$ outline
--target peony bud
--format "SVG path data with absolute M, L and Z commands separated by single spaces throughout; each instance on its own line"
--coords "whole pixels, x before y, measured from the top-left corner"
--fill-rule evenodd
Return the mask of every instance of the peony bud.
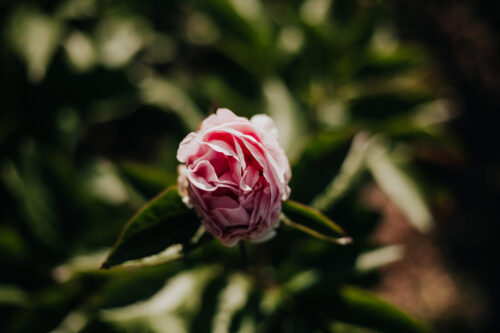
M 218 109 L 216 114 L 210 116 L 203 121 L 199 130 L 191 133 L 181 142 L 177 154 L 177 159 L 184 164 L 180 165 L 178 182 L 179 192 L 186 204 L 195 208 L 202 218 L 202 223 L 209 232 L 227 246 L 233 246 L 240 240 L 261 241 L 271 237 L 279 223 L 282 201 L 288 199 L 290 192 L 288 184 L 291 174 L 289 163 L 285 154 L 277 142 L 277 132 L 272 119 L 265 115 L 257 115 L 249 119 L 237 116 L 229 109 Z

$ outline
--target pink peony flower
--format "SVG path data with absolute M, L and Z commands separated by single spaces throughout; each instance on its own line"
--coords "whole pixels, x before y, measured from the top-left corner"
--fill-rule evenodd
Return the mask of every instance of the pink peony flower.
M 279 223 L 282 201 L 288 199 L 290 192 L 288 184 L 291 174 L 289 163 L 285 154 L 277 142 L 277 131 L 271 118 L 265 115 L 256 115 L 249 119 L 237 116 L 229 109 L 218 109 L 216 114 L 210 116 L 203 121 L 199 130 L 191 133 L 181 142 L 177 154 L 177 159 L 184 164 L 179 166 L 178 188 L 184 202 L 189 206 L 193 206 L 202 217 L 202 223 L 209 232 L 227 246 L 233 246 L 240 240 L 261 241 L 271 237 Z

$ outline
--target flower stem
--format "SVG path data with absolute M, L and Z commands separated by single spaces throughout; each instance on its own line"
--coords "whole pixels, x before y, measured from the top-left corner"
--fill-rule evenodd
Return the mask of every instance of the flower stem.
M 243 264 L 246 266 L 248 265 L 248 260 L 246 248 L 244 241 L 240 241 L 239 243 L 239 247 L 242 259 Z

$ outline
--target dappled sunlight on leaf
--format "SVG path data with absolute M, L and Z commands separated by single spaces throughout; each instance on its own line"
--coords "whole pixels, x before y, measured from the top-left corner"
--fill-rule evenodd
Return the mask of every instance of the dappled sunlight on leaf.
M 102 64 L 111 68 L 115 68 L 126 65 L 139 50 L 150 41 L 152 37 L 152 33 L 147 23 L 143 20 L 139 18 L 127 17 L 109 17 L 101 22 L 97 28 L 97 34 L 96 38 L 98 45 L 99 58 Z
M 347 108 L 345 104 L 342 100 L 338 99 L 331 99 L 324 101 L 318 105 L 316 114 L 321 122 L 334 129 L 338 128 L 342 128 L 348 125 L 350 118 Z
M 325 210 L 343 195 L 352 185 L 366 168 L 365 163 L 366 154 L 373 141 L 373 139 L 369 137 L 367 133 L 359 133 L 354 137 L 349 151 L 342 164 L 339 171 L 323 193 L 321 193 L 314 198 L 312 202 L 312 206 L 320 210 Z
M 250 286 L 251 285 L 249 279 L 242 275 L 233 275 L 228 278 L 228 283 L 225 289 L 221 293 L 219 297 L 218 307 L 213 320 L 212 332 L 217 333 L 229 333 L 229 326 L 231 322 L 231 318 L 236 311 L 243 307 L 247 299 Z
M 15 14 L 11 16 L 8 29 L 8 34 L 11 45 L 26 63 L 28 70 L 28 77 L 33 82 L 40 82 L 44 77 L 48 66 L 56 49 L 63 30 L 63 26 L 61 22 L 56 19 L 44 14 L 37 10 L 30 8 L 23 8 L 18 10 Z
M 0 305 L 10 305 L 23 306 L 27 305 L 29 296 L 27 292 L 16 286 L 10 285 L 0 284 Z
M 397 167 L 389 152 L 388 147 L 381 141 L 371 147 L 367 156 L 367 164 L 370 171 L 378 184 L 381 188 L 390 198 L 405 214 L 416 228 L 423 232 L 429 231 L 433 226 L 433 219 L 425 201 L 422 196 L 416 183 L 405 173 L 401 169 Z
M 286 53 L 294 54 L 299 52 L 303 46 L 305 37 L 303 32 L 300 27 L 289 25 L 291 26 L 286 26 L 281 29 L 278 38 L 277 36 L 278 42 L 278 47 Z
M 400 245 L 390 245 L 366 252 L 362 253 L 357 259 L 355 265 L 357 270 L 366 271 L 376 269 L 388 264 L 401 260 L 404 256 L 404 247 Z
M 187 313 L 193 313 L 200 305 L 200 299 L 198 296 L 205 285 L 218 274 L 219 270 L 217 267 L 207 266 L 185 271 L 170 279 L 166 282 L 165 286 L 149 299 L 125 307 L 102 310 L 101 315 L 104 320 L 109 321 L 121 327 L 129 325 L 134 325 L 134 322 L 141 322 L 158 332 L 172 332 L 171 330 L 179 332 L 187 332 L 187 324 L 186 317 L 181 315 Z
M 98 270 L 100 266 L 105 259 L 110 249 L 106 248 L 107 249 L 101 249 L 94 252 L 77 255 L 70 259 L 65 263 L 59 266 L 55 267 L 52 271 L 52 275 L 57 282 L 64 282 L 69 280 L 77 274 L 85 272 L 90 272 Z
M 166 110 L 176 112 L 183 120 L 189 129 L 195 130 L 201 122 L 203 118 L 201 113 L 188 97 L 179 87 L 167 80 L 157 77 L 152 77 L 143 80 L 139 84 L 142 98 L 145 103 L 158 106 Z
M 300 16 L 303 21 L 310 25 L 318 25 L 324 22 L 326 18 L 327 13 L 332 1 L 330 0 L 305 0 L 300 9 Z
M 49 333 L 73 333 L 80 332 L 85 326 L 89 320 L 88 315 L 81 311 L 75 311 L 68 314 L 55 329 Z
M 87 36 L 81 32 L 75 31 L 71 33 L 64 43 L 64 47 L 67 53 L 69 61 L 76 70 L 84 72 L 92 68 L 96 62 L 96 51 L 92 40 Z
M 283 82 L 276 78 L 271 78 L 264 83 L 263 90 L 266 99 L 268 112 L 273 118 L 276 124 L 278 131 L 278 139 L 281 145 L 289 155 L 290 160 L 294 160 L 298 155 L 305 141 L 304 136 L 307 132 L 303 124 L 303 120 L 298 108 L 290 92 Z
M 129 194 L 125 185 L 118 175 L 116 169 L 109 161 L 103 160 L 98 160 L 89 171 L 89 176 L 87 180 L 88 181 L 89 191 L 102 200 L 108 203 L 117 205 L 122 204 L 129 200 Z

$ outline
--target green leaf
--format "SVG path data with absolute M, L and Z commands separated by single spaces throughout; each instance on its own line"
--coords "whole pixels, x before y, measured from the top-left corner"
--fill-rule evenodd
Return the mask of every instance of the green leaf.
M 226 274 L 220 274 L 206 285 L 205 289 L 200 294 L 200 305 L 198 311 L 193 315 L 193 319 L 189 321 L 189 332 L 204 332 L 208 331 L 212 324 L 214 318 L 217 312 L 217 307 L 219 300 L 221 291 L 227 286 L 227 278 Z
M 25 291 L 18 287 L 14 285 L 0 284 L 0 305 L 8 305 L 23 306 L 27 304 L 28 299 L 28 295 Z
M 60 225 L 60 217 L 57 210 L 54 206 L 54 199 L 53 194 L 50 189 L 43 176 L 43 171 L 40 164 L 40 157 L 34 146 L 28 147 L 22 152 L 23 156 L 20 161 L 16 163 L 7 159 L 0 166 L 2 170 L 2 179 L 5 186 L 15 200 L 19 216 L 23 216 L 27 228 L 39 242 L 50 248 L 54 249 L 61 244 L 62 240 L 59 227 Z
M 352 239 L 346 235 L 345 231 L 337 224 L 319 211 L 309 206 L 290 200 L 283 202 L 282 207 L 284 215 L 282 220 L 286 225 L 297 229 L 317 238 L 338 244 L 345 245 L 351 243 Z
M 304 145 L 306 133 L 306 128 L 304 120 L 294 99 L 292 94 L 284 82 L 277 78 L 271 78 L 264 82 L 263 91 L 266 100 L 268 112 L 275 121 L 279 135 L 279 141 L 282 148 L 287 152 L 287 156 L 292 160 L 297 159 Z
M 199 297 L 203 292 L 209 283 L 221 275 L 222 267 L 214 265 L 200 265 L 193 268 L 184 270 L 167 279 L 162 287 L 147 299 L 141 299 L 134 303 L 117 307 L 101 309 L 101 317 L 103 321 L 113 324 L 121 332 L 136 332 L 140 331 L 153 332 L 171 332 L 173 327 L 175 331 L 179 332 L 178 327 L 187 327 L 191 317 L 199 307 L 200 301 Z M 168 330 L 158 330 L 157 327 L 165 327 L 165 323 L 167 323 Z M 181 324 L 182 326 L 173 326 L 172 322 Z
M 152 76 L 139 82 L 139 89 L 141 98 L 145 104 L 156 106 L 164 110 L 170 110 L 176 113 L 190 130 L 193 130 L 197 128 L 203 119 L 203 114 L 180 87 L 174 83 L 162 78 Z
M 386 120 L 392 117 L 411 112 L 416 106 L 422 103 L 428 102 L 430 98 L 424 94 L 419 95 L 415 94 L 391 93 L 370 95 L 355 98 L 350 101 L 349 109 L 353 117 L 353 118 L 366 120 L 370 121 L 370 124 L 382 120 Z
M 348 286 L 340 289 L 338 295 L 338 299 L 333 301 L 334 305 L 333 311 L 336 319 L 350 323 L 376 329 L 385 332 L 412 333 L 429 332 L 430 328 L 410 317 L 406 314 L 373 294 L 355 287 Z
M 149 193 L 155 191 L 151 193 L 156 193 L 166 187 L 175 184 L 177 181 L 177 176 L 175 172 L 170 172 L 164 168 L 157 167 L 130 160 L 119 163 L 118 166 L 122 174 L 124 174 L 130 182 L 140 190 L 145 191 L 145 193 Z
M 13 13 L 7 28 L 7 40 L 18 54 L 25 62 L 28 70 L 28 77 L 30 81 L 37 83 L 43 79 L 47 71 L 48 67 L 57 48 L 63 31 L 63 24 L 55 18 L 48 16 L 37 10 L 32 8 L 21 8 Z
M 354 134 L 353 129 L 349 128 L 344 130 L 340 130 L 334 133 L 328 132 L 319 133 L 308 141 L 298 159 L 293 164 L 292 172 L 293 176 L 290 183 L 292 190 L 292 198 L 301 202 L 307 203 L 318 194 L 322 192 L 332 179 L 332 175 L 337 174 L 349 150 L 351 140 Z M 310 172 L 314 169 L 314 173 Z
M 367 155 L 367 165 L 375 180 L 380 187 L 408 218 L 415 227 L 422 232 L 427 232 L 433 228 L 433 219 L 424 197 L 420 191 L 416 181 L 410 175 L 400 168 L 391 154 L 388 147 L 384 142 L 380 141 L 379 143 L 372 146 Z
M 135 260 L 154 255 L 159 253 L 167 249 L 173 248 L 177 250 L 176 257 L 186 253 L 197 245 L 192 242 L 193 237 L 200 226 L 199 220 L 193 210 L 187 208 L 180 198 L 175 186 L 171 186 L 148 203 L 128 222 L 105 262 L 103 263 L 102 268 L 107 268 L 121 264 L 127 261 Z
M 354 186 L 365 170 L 365 157 L 372 141 L 367 133 L 361 132 L 354 137 L 350 148 L 338 172 L 325 190 L 314 198 L 311 204 L 312 206 L 321 211 L 325 211 L 330 207 L 344 195 Z

